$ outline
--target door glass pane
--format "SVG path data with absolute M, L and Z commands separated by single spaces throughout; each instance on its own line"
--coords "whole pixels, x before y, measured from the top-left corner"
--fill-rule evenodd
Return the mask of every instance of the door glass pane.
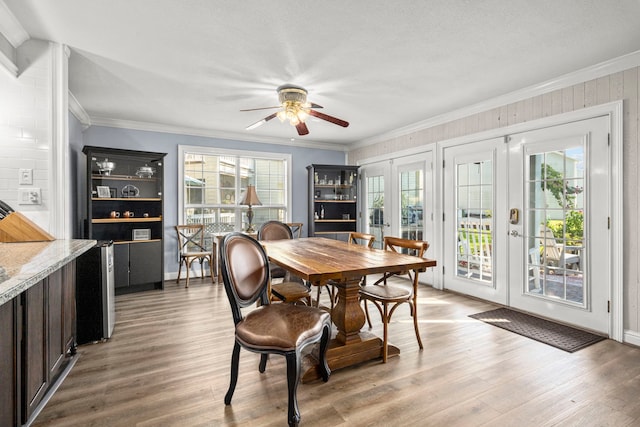
M 399 173 L 400 193 L 400 199 L 401 237 L 416 240 L 423 240 L 423 170 L 414 170 Z
M 528 169 L 527 180 L 528 198 L 526 220 L 528 256 L 527 254 L 528 276 L 525 292 L 529 294 L 584 306 L 586 304 L 584 274 L 582 270 L 582 260 L 586 251 L 584 235 L 584 147 L 580 146 L 572 149 L 550 151 L 527 156 Z
M 482 283 L 492 283 L 493 259 L 492 255 L 493 205 L 493 163 L 490 159 L 485 161 L 461 164 L 457 164 L 456 188 L 457 196 L 457 237 L 458 243 L 456 276 L 476 280 Z
M 369 233 L 375 236 L 376 238 L 374 245 L 375 248 L 382 248 L 382 244 L 384 235 L 384 176 L 380 175 L 381 176 L 367 176 L 367 200 L 369 227 Z

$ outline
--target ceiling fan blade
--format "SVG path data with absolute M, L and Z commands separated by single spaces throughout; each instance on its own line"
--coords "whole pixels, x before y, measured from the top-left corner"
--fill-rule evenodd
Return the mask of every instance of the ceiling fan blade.
M 311 109 L 308 112 L 309 115 L 314 116 L 321 119 L 335 124 L 344 127 L 348 127 L 349 123 L 345 121 L 325 114 Z
M 251 125 L 246 128 L 246 130 L 250 130 L 254 129 L 258 127 L 277 116 L 277 113 L 274 113 L 270 115 Z
M 310 132 L 309 131 L 305 123 L 304 122 L 300 122 L 296 127 L 297 130 L 299 135 L 306 135 Z
M 273 106 L 271 107 L 265 107 L 249 109 L 245 109 L 239 110 L 242 112 L 255 111 L 269 109 L 277 108 L 281 108 L 281 106 Z
M 310 108 L 323 108 L 322 106 L 314 103 L 310 103 Z

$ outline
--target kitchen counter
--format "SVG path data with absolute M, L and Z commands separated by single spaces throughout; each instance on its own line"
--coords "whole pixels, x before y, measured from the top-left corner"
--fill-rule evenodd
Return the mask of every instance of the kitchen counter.
M 95 240 L 70 239 L 41 242 L 9 243 L 0 243 L 0 305 L 6 303 L 46 277 L 52 272 L 60 268 L 97 244 Z

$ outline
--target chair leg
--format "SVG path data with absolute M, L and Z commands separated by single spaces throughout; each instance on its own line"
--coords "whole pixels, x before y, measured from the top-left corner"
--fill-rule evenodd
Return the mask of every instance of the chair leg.
M 182 266 L 184 260 L 182 257 L 180 260 L 179 266 L 179 270 L 177 278 L 176 283 L 179 283 L 181 274 Z
M 190 262 L 185 261 L 186 267 L 186 279 L 185 288 L 188 288 L 189 286 L 189 278 L 191 266 L 193 260 Z
M 363 299 L 364 306 L 365 312 L 366 317 L 369 329 L 373 328 L 372 327 L 372 324 L 370 318 L 370 316 L 368 311 L 368 307 L 367 300 L 365 299 Z
M 259 366 L 259 371 L 260 373 L 264 373 L 266 369 L 266 365 L 268 360 L 268 354 L 264 353 L 265 354 L 261 354 Z
M 383 323 L 383 363 L 387 363 L 388 353 L 388 326 L 389 320 L 388 309 L 388 305 L 383 303 L 384 309 L 384 313 L 382 317 Z
M 322 286 L 317 286 L 317 292 L 316 303 L 316 307 L 320 307 L 320 302 L 321 290 Z
M 300 356 L 295 350 L 290 352 L 286 353 L 288 393 L 288 425 L 296 427 L 300 424 L 300 414 L 297 402 L 297 387 L 299 382 L 300 370 Z
M 232 397 L 237 383 L 239 366 L 239 361 L 240 345 L 236 342 L 235 342 L 232 354 L 231 367 L 231 373 L 230 384 L 227 392 L 224 399 L 225 404 L 228 405 L 231 403 Z
M 419 331 L 417 313 L 417 307 L 414 303 L 410 303 L 411 310 L 411 314 L 413 318 L 414 323 L 414 327 L 418 343 L 421 350 L 423 349 L 423 345 L 421 339 Z
M 321 377 L 324 382 L 327 382 L 331 373 L 330 369 L 327 362 L 326 356 L 326 352 L 328 347 L 329 339 L 331 335 L 331 325 L 327 323 L 324 327 L 323 334 L 320 342 L 319 349 L 319 366 Z

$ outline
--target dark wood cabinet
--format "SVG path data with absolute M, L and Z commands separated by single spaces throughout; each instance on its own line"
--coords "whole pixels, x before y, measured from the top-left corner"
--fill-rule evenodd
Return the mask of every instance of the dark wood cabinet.
M 0 297 L 0 427 L 31 425 L 38 414 L 70 371 L 76 361 L 76 258 L 96 244 L 92 241 L 74 240 L 55 240 L 50 242 L 36 242 L 1 244 L 4 257 L 1 270 L 11 272 L 0 279 L 3 288 Z
M 114 261 L 116 294 L 152 289 L 162 289 L 164 284 L 163 253 L 163 164 L 166 153 L 159 153 L 85 146 L 83 150 L 87 157 L 87 203 L 86 238 L 98 240 L 112 240 L 114 244 Z
M 326 237 L 341 240 L 346 240 L 350 231 L 356 231 L 357 223 L 358 181 L 358 166 L 322 165 L 312 164 L 307 167 L 308 171 L 309 213 L 308 211 L 309 236 Z
M 20 352 L 18 334 L 18 329 L 22 326 L 17 320 L 19 316 L 18 310 L 20 306 L 19 301 L 20 296 L 0 306 L 0 416 L 0 426 L 12 426 L 19 425 L 19 415 L 18 408 L 20 407 L 19 400 L 20 396 L 18 392 L 20 365 L 19 366 Z
M 23 419 L 28 420 L 42 403 L 45 396 L 62 373 L 75 353 L 75 260 L 52 273 L 45 279 L 28 289 L 24 294 L 24 343 L 23 380 L 24 398 Z

